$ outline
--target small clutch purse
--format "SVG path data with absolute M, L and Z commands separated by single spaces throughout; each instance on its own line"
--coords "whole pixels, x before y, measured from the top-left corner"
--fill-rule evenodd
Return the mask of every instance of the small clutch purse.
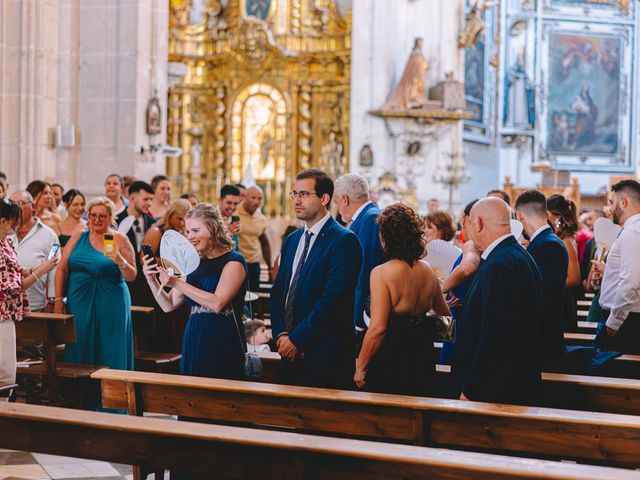
M 428 318 L 432 320 L 434 324 L 435 336 L 435 341 L 440 341 L 444 342 L 455 343 L 455 319 L 451 316 L 444 316 L 428 315 Z
M 257 354 L 253 353 L 245 353 L 245 376 L 249 378 L 261 378 L 262 370 L 262 363 L 260 358 Z

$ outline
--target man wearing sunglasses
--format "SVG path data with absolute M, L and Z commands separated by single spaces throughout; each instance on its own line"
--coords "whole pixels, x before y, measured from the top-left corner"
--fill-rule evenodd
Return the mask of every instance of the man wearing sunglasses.
M 297 175 L 291 195 L 297 217 L 305 226 L 290 235 L 283 242 L 280 266 L 271 293 L 271 317 L 273 334 L 282 359 L 284 380 L 289 384 L 327 388 L 349 389 L 353 387 L 353 379 L 355 356 L 355 338 L 353 325 L 354 305 L 354 295 L 362 262 L 362 250 L 356 234 L 339 225 L 328 212 L 334 188 L 333 182 L 324 172 L 317 170 L 306 170 Z

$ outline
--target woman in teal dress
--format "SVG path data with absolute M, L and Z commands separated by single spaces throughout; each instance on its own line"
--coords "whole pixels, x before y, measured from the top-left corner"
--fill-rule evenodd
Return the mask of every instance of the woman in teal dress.
M 186 277 L 169 276 L 163 267 L 150 265 L 152 259 L 144 257 L 144 273 L 160 307 L 165 311 L 173 311 L 186 301 L 191 311 L 184 335 L 182 353 L 181 374 L 214 378 L 241 379 L 244 373 L 244 355 L 246 341 L 241 317 L 246 289 L 246 263 L 243 257 L 234 251 L 231 236 L 221 217 L 217 207 L 201 202 L 186 214 L 187 237 L 201 256 L 199 267 Z M 164 286 L 173 287 L 169 293 L 164 291 Z
M 137 276 L 133 249 L 127 237 L 111 229 L 114 209 L 113 203 L 105 197 L 97 197 L 88 204 L 89 230 L 78 232 L 69 240 L 56 274 L 56 291 L 59 295 L 55 300 L 55 311 L 59 313 L 68 312 L 75 316 L 77 342 L 67 344 L 65 348 L 65 361 L 84 364 L 100 365 L 116 369 L 132 370 L 134 365 L 133 340 L 131 320 L 131 300 L 125 281 L 131 281 Z M 105 254 L 104 234 L 112 234 L 115 241 L 112 249 Z M 67 296 L 66 306 L 62 300 Z

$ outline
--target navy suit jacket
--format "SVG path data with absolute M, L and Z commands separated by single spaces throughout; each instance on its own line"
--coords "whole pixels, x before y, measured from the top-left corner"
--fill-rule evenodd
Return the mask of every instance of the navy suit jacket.
M 540 338 L 542 357 L 542 366 L 545 371 L 553 370 L 555 371 L 562 370 L 562 362 L 564 361 L 565 349 L 563 320 L 564 304 L 564 296 L 568 267 L 568 254 L 565 246 L 561 239 L 553 232 L 551 228 L 547 228 L 538 234 L 530 243 L 527 249 L 528 253 L 533 257 L 540 271 L 542 279 L 542 310 L 540 329 Z
M 367 329 L 363 317 L 366 303 L 370 293 L 370 276 L 372 269 L 384 262 L 384 255 L 379 236 L 379 227 L 377 223 L 377 217 L 381 212 L 377 205 L 371 203 L 364 208 L 348 228 L 355 233 L 359 240 L 363 251 L 363 263 L 358 280 L 355 297 L 354 325 L 362 329 Z
M 348 382 L 352 383 L 355 358 L 355 337 L 353 325 L 354 294 L 362 264 L 362 250 L 356 235 L 330 218 L 323 227 L 310 250 L 300 275 L 293 313 L 294 326 L 288 337 L 304 357 L 295 361 L 298 378 L 286 378 L 291 383 L 331 387 L 335 378 L 335 386 L 343 387 Z M 274 339 L 285 330 L 285 303 L 293 273 L 292 268 L 297 246 L 305 229 L 301 228 L 287 237 L 283 243 L 280 267 L 271 291 L 271 322 Z M 291 362 L 283 360 L 284 373 L 286 377 L 290 371 Z
M 539 360 L 539 334 L 541 291 L 541 279 L 539 270 L 531 256 L 519 245 L 514 237 L 510 236 L 499 243 L 486 260 L 482 261 L 467 293 L 462 319 L 457 325 L 453 370 L 458 387 L 470 400 L 504 403 L 533 403 L 540 385 L 541 375 Z

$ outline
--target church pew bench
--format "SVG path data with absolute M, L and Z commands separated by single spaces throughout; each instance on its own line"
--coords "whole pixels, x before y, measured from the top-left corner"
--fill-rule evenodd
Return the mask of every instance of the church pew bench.
M 154 307 L 140 306 L 132 306 L 131 310 L 134 335 L 134 357 L 136 370 L 167 373 L 178 373 L 182 354 L 169 352 L 156 352 L 139 349 L 140 344 L 139 339 L 141 332 L 148 331 L 149 326 L 154 329 L 155 321 L 155 311 Z
M 266 478 L 300 479 L 311 478 L 320 480 L 357 478 L 380 479 L 527 479 L 640 479 L 640 472 L 607 467 L 581 465 L 499 455 L 326 437 L 187 422 L 175 422 L 161 419 L 128 417 L 98 412 L 81 412 L 53 407 L 0 403 L 0 430 L 13 434 L 0 436 L 0 448 L 76 457 L 127 464 L 144 463 L 160 471 L 166 469 L 191 474 L 237 479 Z
M 451 448 L 478 449 L 495 452 L 580 460 L 627 467 L 640 468 L 640 417 L 623 415 L 462 401 L 457 400 L 389 395 L 193 377 L 112 370 L 106 369 L 93 374 L 93 378 L 101 380 L 103 405 L 110 408 L 132 411 L 131 402 L 136 404 L 135 413 L 141 415 L 143 411 L 176 415 L 234 424 L 298 429 L 302 431 Z
M 25 316 L 21 322 L 15 322 L 17 343 L 26 340 L 42 343 L 43 347 L 43 360 L 17 369 L 17 377 L 40 377 L 46 380 L 46 389 L 50 403 L 55 405 L 70 404 L 81 405 L 90 386 L 92 373 L 97 370 L 105 368 L 103 366 L 87 365 L 64 362 L 59 362 L 56 356 L 56 346 L 61 343 L 76 343 L 75 319 L 73 315 L 37 312 L 33 312 Z
M 640 380 L 627 378 L 596 376 L 569 375 L 550 373 L 543 373 L 542 378 L 547 407 L 567 408 L 600 412 L 633 415 L 640 415 Z M 280 355 L 276 352 L 259 352 L 263 367 L 261 382 L 278 384 L 282 383 L 280 375 Z M 616 368 L 624 373 L 624 365 L 629 364 L 636 370 L 640 365 L 640 357 L 631 355 L 624 355 L 615 360 Z M 450 372 L 450 365 L 436 365 L 437 377 L 447 376 Z M 443 382 L 442 378 L 437 378 Z

